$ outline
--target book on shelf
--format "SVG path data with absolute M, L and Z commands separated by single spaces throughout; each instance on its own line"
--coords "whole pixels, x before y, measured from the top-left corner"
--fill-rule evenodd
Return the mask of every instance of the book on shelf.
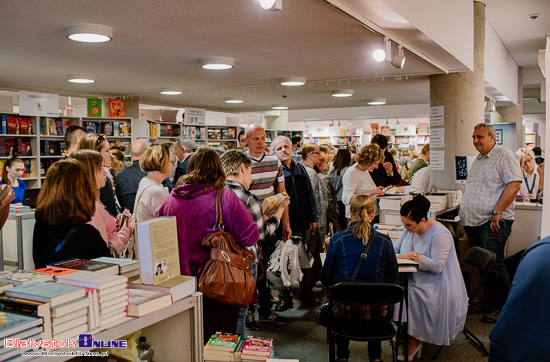
M 30 328 L 41 325 L 43 324 L 42 318 L 37 317 L 18 313 L 4 310 L 0 312 L 0 339 L 3 339 L 17 333 Z
M 88 319 L 87 315 L 83 315 L 71 320 L 70 320 L 66 322 L 55 325 L 52 325 L 52 334 L 55 336 L 79 326 L 85 324 L 87 325 L 88 321 Z
M 78 271 L 78 272 L 57 276 L 58 283 L 83 288 L 90 288 L 101 289 L 118 286 L 122 289 L 127 287 L 127 278 L 124 276 L 115 275 L 86 271 Z
M 128 137 L 131 135 L 131 131 L 130 122 L 128 121 L 121 121 L 119 122 L 120 132 L 120 136 L 124 136 Z
M 3 134 L 7 134 L 7 116 L 3 115 L 0 116 L 1 133 Z
M 48 274 L 40 273 L 31 271 L 21 270 L 11 270 L 7 271 L 0 271 L 0 281 L 6 281 L 12 283 L 16 286 L 35 282 L 40 281 L 52 281 L 52 276 Z
M 372 135 L 374 135 L 380 133 L 379 123 L 370 123 L 370 130 Z
M 268 358 L 272 355 L 273 351 L 273 339 L 271 338 L 262 337 L 248 336 L 245 341 L 241 352 L 241 356 L 243 359 L 247 356 L 251 356 L 264 357 Z
M 100 132 L 99 123 L 94 121 L 87 121 L 83 123 L 83 128 L 85 128 L 87 133 L 98 133 Z
M 133 287 L 132 288 L 149 290 L 156 291 L 164 293 L 171 293 L 173 302 L 180 300 L 196 292 L 196 278 L 192 276 L 185 276 L 181 275 L 156 285 L 141 284 L 140 281 L 133 282 L 128 285 Z
M 4 296 L 0 296 L 0 309 L 42 318 L 43 322 L 43 330 L 40 331 L 42 339 L 51 339 L 51 321 L 52 323 L 50 304 L 46 302 L 35 301 L 27 299 L 11 297 L 3 295 Z
M 56 135 L 64 135 L 65 131 L 65 123 L 63 118 L 57 118 L 55 119 L 56 129 Z
M 177 229 L 175 217 L 160 217 L 137 223 L 136 228 L 136 232 L 140 264 L 140 273 L 141 281 L 146 284 L 158 284 L 174 277 L 180 275 Z
M 121 274 L 129 272 L 134 270 L 139 269 L 139 261 L 137 260 L 126 259 L 122 258 L 104 257 L 98 257 L 100 258 L 95 258 L 90 260 L 104 263 L 117 264 L 119 267 L 119 274 Z
M 18 117 L 16 116 L 6 116 L 7 124 L 7 134 L 18 134 Z
M 381 127 L 380 125 L 380 130 L 381 134 L 386 135 L 391 135 L 390 126 L 382 125 Z
M 89 299 L 85 295 L 82 297 L 80 297 L 55 306 L 51 307 L 51 313 L 52 317 L 60 317 L 70 313 L 76 310 L 89 307 L 90 303 Z
M 172 298 L 171 294 L 162 292 L 135 288 L 130 283 L 129 288 L 129 292 L 128 315 L 130 316 L 139 317 L 169 306 L 172 304 Z
M 106 136 L 113 136 L 114 131 L 113 126 L 113 122 L 102 122 L 101 125 L 101 133 L 102 133 Z
M 102 100 L 98 98 L 88 98 L 87 101 L 87 116 L 90 117 L 102 117 Z
M 116 136 L 120 136 L 120 126 L 119 122 L 114 122 L 113 125 L 113 135 Z
M 108 274 L 117 275 L 119 272 L 119 268 L 118 264 L 96 261 L 85 259 L 75 258 L 65 260 L 48 264 L 47 267 L 57 267 L 85 271 L 96 272 L 104 274 Z
M 125 100 L 121 98 L 116 98 L 114 99 L 109 99 L 109 117 L 124 117 L 125 109 Z
M 17 121 L 18 123 L 18 128 L 19 132 L 17 132 L 21 135 L 28 135 L 32 134 L 32 128 L 31 119 L 28 117 L 18 117 Z
M 49 302 L 51 307 L 52 307 L 83 297 L 86 291 L 82 288 L 54 283 L 40 282 L 26 284 L 17 286 L 6 290 L 5 295 L 13 297 L 27 299 L 38 301 Z

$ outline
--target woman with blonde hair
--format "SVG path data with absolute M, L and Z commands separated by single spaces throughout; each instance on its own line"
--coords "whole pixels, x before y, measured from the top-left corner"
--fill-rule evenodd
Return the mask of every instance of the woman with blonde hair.
M 322 283 L 328 287 L 341 282 L 349 282 L 356 267 L 361 254 L 363 253 L 372 233 L 371 223 L 375 215 L 375 207 L 371 198 L 365 195 L 358 195 L 351 200 L 349 210 L 351 218 L 351 223 L 347 229 L 332 236 L 328 245 L 326 259 L 320 275 Z M 368 252 L 368 256 L 362 264 L 358 274 L 353 282 L 384 283 L 398 283 L 398 270 L 396 257 L 390 237 L 381 233 L 377 233 Z M 338 337 L 336 341 L 338 362 L 346 362 L 349 357 L 349 340 Z M 368 352 L 370 361 L 380 361 L 382 349 L 380 341 L 369 341 Z M 386 307 L 377 312 L 377 316 L 385 314 L 391 316 Z M 371 309 L 371 316 L 374 317 L 373 312 Z
M 369 173 L 377 168 L 380 163 L 384 161 L 385 157 L 378 144 L 373 143 L 363 146 L 355 156 L 356 162 L 353 166 L 349 167 L 343 177 L 342 183 L 343 185 L 342 202 L 346 205 L 346 217 L 350 219 L 349 209 L 351 201 L 358 195 L 366 195 L 372 197 L 374 202 L 376 202 L 376 196 L 382 196 L 384 194 L 382 185 L 377 187 Z M 375 215 L 379 214 L 375 206 Z
M 523 178 L 518 194 L 525 195 L 525 201 L 529 202 L 532 199 L 537 199 L 539 190 L 542 188 L 542 179 L 538 172 L 538 167 L 535 161 L 535 156 L 532 150 L 528 149 L 521 148 L 516 152 L 516 156 L 518 157 L 522 171 Z
M 169 193 L 168 189 L 161 184 L 169 176 L 174 167 L 169 147 L 165 144 L 155 144 L 148 147 L 142 155 L 138 163 L 143 171 L 148 174 L 140 181 L 134 205 L 134 215 L 137 222 L 151 219 L 156 217 L 159 209 Z
M 88 134 L 82 138 L 79 143 L 77 149 L 86 149 L 99 151 L 103 158 L 103 166 L 107 175 L 105 186 L 100 189 L 100 195 L 99 197 L 101 202 L 112 216 L 115 216 L 120 212 L 115 198 L 115 191 L 113 185 L 113 178 L 110 172 L 109 168 L 111 165 L 111 155 L 108 141 L 105 135 L 101 134 Z
M 96 190 L 95 212 L 89 224 L 95 227 L 100 233 L 104 241 L 112 250 L 113 254 L 120 254 L 125 248 L 132 233 L 132 227 L 130 223 L 129 217 L 123 225 L 120 225 L 122 214 L 120 214 L 115 218 L 109 214 L 99 199 L 99 190 L 105 185 L 106 179 L 106 173 L 103 167 L 103 158 L 99 152 L 93 150 L 81 149 L 72 153 L 69 157 L 80 161 L 84 167 L 87 175 L 94 182 Z M 126 215 L 130 216 L 128 211 Z M 120 226 L 117 228 L 117 223 Z
M 416 172 L 422 168 L 427 167 L 429 163 L 430 157 L 430 144 L 426 144 L 422 147 L 419 158 L 416 159 L 413 163 L 410 169 L 410 177 L 414 176 L 415 172 Z
M 36 222 L 34 226 L 33 241 L 33 260 L 36 268 L 46 267 L 49 263 L 75 258 L 91 259 L 103 256 L 110 256 L 110 251 L 98 230 L 92 226 L 88 224 L 95 212 L 95 200 L 97 196 L 97 190 L 94 180 L 90 179 L 82 163 L 75 159 L 68 158 L 56 162 L 48 169 L 44 183 L 38 197 L 35 215 Z

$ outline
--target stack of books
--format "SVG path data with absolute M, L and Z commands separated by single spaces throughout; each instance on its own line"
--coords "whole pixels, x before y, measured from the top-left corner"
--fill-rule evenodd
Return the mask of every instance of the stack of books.
M 129 284 L 129 293 L 128 316 L 136 317 L 140 317 L 163 308 L 170 306 L 172 303 L 172 297 L 170 293 L 140 289 L 136 288 L 134 284 Z
M 97 301 L 98 306 L 92 305 L 93 313 L 97 312 L 100 321 L 95 316 L 95 321 L 98 321 L 96 328 L 100 327 L 111 326 L 122 323 L 127 315 L 128 297 L 128 278 L 124 276 L 104 274 L 85 271 L 76 271 L 78 272 L 57 276 L 58 283 L 68 285 L 84 288 L 96 289 L 98 294 Z M 91 292 L 92 296 L 87 298 L 94 301 L 93 294 L 96 292 Z
M 92 261 L 111 264 L 117 264 L 119 268 L 118 274 L 128 277 L 129 281 L 135 280 L 139 278 L 140 272 L 140 266 L 139 261 L 130 259 L 119 258 L 105 257 L 98 258 L 92 259 Z
M 241 357 L 240 356 L 244 341 L 238 335 L 219 332 L 216 332 L 208 341 L 203 350 L 203 356 L 204 362 L 217 361 L 240 361 Z
M 0 281 L 5 282 L 14 286 L 26 284 L 39 281 L 52 281 L 52 275 L 32 271 L 20 270 L 11 270 L 9 271 L 0 271 Z
M 248 336 L 243 345 L 241 352 L 241 358 L 242 362 L 248 362 L 265 361 L 268 359 L 273 358 L 274 353 L 273 344 L 273 339 L 269 338 L 261 337 Z
M 40 282 L 35 282 L 10 288 L 5 291 L 6 296 L 16 298 L 48 303 L 51 310 L 51 319 L 48 323 L 44 316 L 44 335 L 51 333 L 52 338 L 59 339 L 73 338 L 89 330 L 87 315 L 87 311 L 89 303 L 85 295 L 85 289 L 78 287 L 54 283 Z M 79 314 L 69 314 L 80 309 L 85 309 Z M 81 314 L 86 314 L 85 318 L 81 318 Z M 47 329 L 51 328 L 51 332 Z
M 116 264 L 77 258 L 51 263 L 46 266 L 51 267 L 58 267 L 62 268 L 78 270 L 94 272 L 115 275 L 119 274 L 119 266 Z
M 49 303 L 45 302 L 35 301 L 28 299 L 16 298 L 3 295 L 4 296 L 0 296 L 0 310 L 4 310 L 41 318 L 43 322 L 43 330 L 40 337 L 44 340 L 49 340 L 52 338 L 51 319 L 51 312 Z
M 11 358 L 19 355 L 24 352 L 32 350 L 32 348 L 5 348 L 5 338 L 10 338 L 27 339 L 31 338 L 37 341 L 42 339 L 41 335 L 42 331 L 42 319 L 37 317 L 4 310 L 0 312 L 0 360 L 5 361 Z

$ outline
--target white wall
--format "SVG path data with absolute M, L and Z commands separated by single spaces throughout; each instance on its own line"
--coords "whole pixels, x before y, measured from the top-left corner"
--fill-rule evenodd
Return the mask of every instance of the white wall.
M 352 120 L 356 119 L 361 120 L 373 118 L 384 118 L 382 119 L 391 118 L 429 117 L 429 104 L 414 104 L 412 105 L 378 106 L 319 109 L 295 110 L 289 110 L 289 123 L 300 121 L 318 121 L 340 119 Z

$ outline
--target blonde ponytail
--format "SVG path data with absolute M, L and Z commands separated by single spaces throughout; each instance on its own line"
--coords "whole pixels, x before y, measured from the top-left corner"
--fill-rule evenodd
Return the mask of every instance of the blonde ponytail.
M 351 201 L 350 206 L 350 210 L 354 215 L 354 221 L 357 221 L 357 223 L 353 229 L 353 236 L 357 239 L 362 239 L 364 245 L 366 245 L 370 237 L 371 231 L 371 218 L 368 216 L 374 212 L 374 204 L 372 200 L 369 196 L 363 195 L 358 195 Z

